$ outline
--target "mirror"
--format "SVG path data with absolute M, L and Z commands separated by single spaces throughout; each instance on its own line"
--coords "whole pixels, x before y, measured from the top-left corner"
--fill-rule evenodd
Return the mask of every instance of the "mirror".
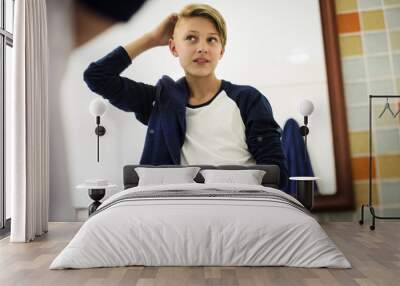
M 336 23 L 335 0 L 319 0 L 324 44 L 330 108 L 331 112 L 332 131 L 334 143 L 335 170 L 336 174 L 336 190 L 335 194 L 322 196 L 318 196 L 315 201 L 315 205 L 314 209 L 317 211 L 324 210 L 345 210 L 354 208 L 354 197 L 351 168 L 351 157 L 350 153 L 345 102 L 340 58 L 337 28 Z
M 302 119 L 297 107 L 303 98 L 314 101 L 315 111 L 310 117 L 308 144 L 310 155 L 316 175 L 322 178 L 319 184 L 321 194 L 315 199 L 315 211 L 348 209 L 353 207 L 353 194 L 346 114 L 335 20 L 335 5 L 333 0 L 284 0 L 280 1 L 270 0 L 251 1 L 251 5 L 238 1 L 216 0 L 209 3 L 223 14 L 228 26 L 228 39 L 225 54 L 216 70 L 217 77 L 239 84 L 251 85 L 260 90 L 270 101 L 276 118 L 282 129 L 287 117 L 293 117 L 300 123 Z M 73 217 L 70 211 L 73 207 L 86 206 L 86 195 L 73 192 L 73 186 L 79 184 L 86 177 L 104 177 L 122 187 L 122 166 L 139 162 L 144 142 L 146 127 L 137 121 L 132 114 L 123 112 L 110 105 L 101 123 L 107 128 L 107 135 L 102 138 L 102 162 L 97 163 L 94 146 L 93 119 L 87 110 L 93 94 L 82 80 L 83 72 L 91 62 L 100 58 L 118 46 L 132 41 L 151 29 L 169 13 L 177 11 L 193 1 L 148 1 L 128 22 L 121 24 L 102 23 L 102 32 L 72 51 L 71 36 L 78 27 L 69 24 L 65 11 L 72 11 L 65 1 L 50 1 L 48 7 L 60 13 L 49 13 L 50 60 L 53 66 L 49 81 L 49 93 L 55 95 L 49 98 L 49 108 L 52 123 L 50 127 L 52 179 L 50 183 L 57 192 L 51 195 L 52 217 Z M 132 65 L 123 71 L 122 75 L 149 84 L 155 84 L 162 75 L 167 74 L 176 80 L 184 75 L 177 59 L 172 56 L 167 47 L 158 47 L 145 52 L 133 61 Z

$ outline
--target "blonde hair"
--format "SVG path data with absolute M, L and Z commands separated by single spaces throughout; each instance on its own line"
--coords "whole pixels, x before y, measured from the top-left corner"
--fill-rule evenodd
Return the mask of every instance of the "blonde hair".
M 225 48 L 226 43 L 227 39 L 227 33 L 226 24 L 224 19 L 220 13 L 215 9 L 209 5 L 205 4 L 189 4 L 182 9 L 178 14 L 179 18 L 202 17 L 210 20 L 214 25 L 217 30 L 222 43 L 222 47 Z

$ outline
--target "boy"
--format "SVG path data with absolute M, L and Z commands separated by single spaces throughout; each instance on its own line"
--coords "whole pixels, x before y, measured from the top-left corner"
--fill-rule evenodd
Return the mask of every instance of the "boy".
M 172 13 L 155 29 L 123 47 L 119 47 L 101 59 L 91 64 L 84 73 L 84 78 L 90 89 L 108 99 L 110 103 L 125 111 L 134 112 L 137 119 L 148 127 L 145 144 L 140 163 L 156 165 L 166 164 L 187 165 L 209 164 L 213 165 L 232 164 L 248 165 L 257 164 L 277 164 L 281 169 L 280 188 L 287 184 L 287 166 L 280 139 L 281 133 L 280 128 L 273 118 L 271 107 L 267 100 L 258 90 L 249 86 L 235 85 L 227 81 L 217 79 L 214 71 L 225 50 L 226 38 L 226 27 L 224 19 L 217 10 L 206 4 L 193 4 L 187 6 L 178 14 Z M 152 47 L 168 45 L 173 56 L 178 57 L 186 76 L 176 81 L 164 75 L 155 86 L 144 84 L 119 76 L 135 57 Z

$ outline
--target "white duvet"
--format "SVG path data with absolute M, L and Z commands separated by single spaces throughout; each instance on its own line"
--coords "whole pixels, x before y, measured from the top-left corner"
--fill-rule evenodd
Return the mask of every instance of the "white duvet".
M 118 193 L 105 201 L 100 207 L 99 212 L 88 219 L 71 241 L 50 265 L 50 269 L 103 267 L 135 265 L 157 266 L 275 266 L 351 268 L 350 263 L 327 235 L 314 218 L 294 206 L 277 201 L 256 198 L 214 197 L 190 197 L 158 198 L 130 200 L 112 204 L 117 199 L 136 192 L 179 190 L 205 191 L 211 189 L 222 191 L 261 190 L 281 197 L 299 204 L 294 198 L 276 189 L 261 186 L 230 184 L 198 184 L 194 183 L 135 187 Z

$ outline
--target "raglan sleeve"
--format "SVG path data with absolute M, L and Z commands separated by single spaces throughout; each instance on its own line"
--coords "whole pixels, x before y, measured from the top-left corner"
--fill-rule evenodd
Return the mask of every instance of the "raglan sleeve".
M 96 61 L 91 63 L 83 73 L 83 78 L 90 90 L 102 96 L 103 98 L 108 99 L 111 104 L 122 110 L 135 113 L 137 119 L 146 125 L 150 116 L 156 96 L 157 87 L 129 79 L 120 75 L 132 62 L 126 50 L 121 45 L 108 54 Z
M 266 97 L 256 89 L 250 89 L 246 97 L 244 107 L 244 117 L 246 129 L 246 142 L 250 152 L 256 161 L 256 164 L 274 164 L 280 167 L 280 186 L 281 190 L 287 184 L 288 174 L 287 160 L 283 150 L 281 139 L 282 130 L 275 120 L 273 116 L 272 108 Z

